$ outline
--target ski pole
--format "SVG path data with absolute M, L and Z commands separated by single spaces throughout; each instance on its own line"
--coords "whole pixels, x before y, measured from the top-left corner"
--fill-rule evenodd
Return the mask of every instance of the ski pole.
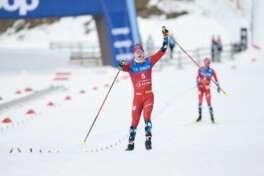
M 86 144 L 86 141 L 95 123 L 97 119 L 104 104 L 113 86 L 120 72 L 120 71 L 119 69 L 109 89 L 106 96 L 105 97 L 102 104 L 101 105 L 97 114 L 91 126 L 89 131 L 86 136 L 83 142 L 83 144 Z
M 187 53 L 175 39 L 171 37 L 169 33 L 167 35 L 174 41 L 185 54 L 192 60 L 195 65 L 196 65 L 200 68 L 201 68 L 199 64 Z M 213 83 L 218 87 L 219 87 L 219 89 L 223 92 L 225 96 L 228 96 L 228 94 L 218 85 L 217 84 L 212 78 L 210 78 Z M 207 73 L 203 70 L 205 74 Z

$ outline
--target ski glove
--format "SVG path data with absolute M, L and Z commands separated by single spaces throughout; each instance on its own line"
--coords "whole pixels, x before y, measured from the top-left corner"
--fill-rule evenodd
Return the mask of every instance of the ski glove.
M 168 36 L 169 31 L 167 30 L 165 26 L 163 26 L 162 29 L 162 33 L 164 37 L 167 36 Z
M 162 46 L 160 50 L 163 52 L 165 52 L 167 48 L 168 42 L 168 32 L 169 32 L 165 27 L 164 25 L 162 28 L 162 33 L 164 37 L 163 40 Z
M 125 66 L 125 62 L 122 60 L 119 64 L 119 65 L 118 69 L 121 70 L 123 70 Z
M 217 87 L 217 92 L 220 93 L 220 87 L 218 82 L 216 83 Z

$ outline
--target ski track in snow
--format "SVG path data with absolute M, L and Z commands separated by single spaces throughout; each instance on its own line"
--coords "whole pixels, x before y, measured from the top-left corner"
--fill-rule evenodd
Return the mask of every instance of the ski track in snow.
M 152 116 L 153 122 L 153 150 L 147 152 L 144 147 L 144 126 L 142 118 L 141 120 L 135 143 L 135 150 L 131 152 L 125 152 L 128 130 L 131 120 L 131 108 L 133 95 L 132 84 L 126 73 L 121 73 L 108 98 L 85 145 L 82 142 L 103 100 L 116 73 L 115 69 L 108 67 L 90 69 L 76 68 L 64 68 L 71 73 L 70 80 L 58 83 L 52 80 L 55 74 L 43 73 L 40 79 L 32 73 L 18 75 L 9 80 L 7 75 L 2 76 L 6 86 L 4 90 L 10 95 L 9 88 L 29 86 L 43 88 L 50 84 L 63 84 L 68 90 L 48 95 L 20 107 L 3 112 L 0 116 L 0 120 L 9 116 L 13 121 L 13 125 L 0 124 L 0 175 L 20 175 L 24 176 L 37 175 L 136 175 L 213 175 L 220 176 L 225 175 L 229 176 L 240 175 L 245 176 L 249 175 L 260 176 L 264 174 L 264 146 L 263 111 L 264 83 L 262 72 L 264 64 L 264 55 L 262 51 L 251 51 L 237 55 L 234 61 L 225 61 L 221 63 L 211 65 L 216 71 L 221 86 L 229 95 L 217 94 L 214 85 L 212 85 L 212 102 L 217 124 L 213 125 L 210 122 L 208 109 L 205 103 L 203 107 L 203 122 L 198 124 L 188 124 L 197 118 L 197 91 L 195 87 L 195 77 L 198 69 L 192 65 L 185 65 L 180 71 L 176 66 L 170 65 L 164 66 L 162 70 L 155 69 L 153 76 L 153 89 L 155 96 L 155 104 Z M 31 108 L 36 111 L 36 115 L 26 115 L 25 111 Z M 51 108 L 45 105 L 50 101 L 54 102 L 56 106 Z M 85 90 L 86 94 L 79 94 L 80 90 Z M 70 96 L 71 100 L 64 100 L 66 96 Z M 23 83 L 22 79 L 29 80 Z

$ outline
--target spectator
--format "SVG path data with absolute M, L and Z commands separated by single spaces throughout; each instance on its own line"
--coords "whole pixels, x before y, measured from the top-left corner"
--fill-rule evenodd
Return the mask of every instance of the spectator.
M 212 62 L 215 62 L 217 57 L 218 49 L 218 45 L 216 39 L 215 40 L 214 36 L 212 36 L 211 45 L 211 54 Z
M 173 35 L 171 35 L 170 39 L 169 37 L 169 42 L 170 52 L 171 50 L 170 55 L 170 59 L 173 59 L 173 50 L 175 46 L 175 43 L 173 39 L 174 39 Z
M 216 41 L 217 43 L 217 59 L 215 59 L 219 62 L 221 62 L 221 57 L 222 47 L 222 43 L 221 38 L 219 35 Z

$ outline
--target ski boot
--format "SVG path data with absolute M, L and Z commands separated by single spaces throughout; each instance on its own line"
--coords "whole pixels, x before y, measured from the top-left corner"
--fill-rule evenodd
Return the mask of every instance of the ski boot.
M 128 144 L 128 146 L 126 150 L 127 151 L 133 151 L 134 149 L 134 144 Z
M 151 150 L 152 149 L 152 145 L 151 140 L 146 140 L 145 142 L 145 146 L 146 150 Z
M 211 121 L 214 125 L 215 122 L 214 117 L 215 116 L 211 115 Z
M 126 150 L 126 151 L 130 151 L 134 150 L 134 142 L 136 134 L 136 126 L 131 126 L 129 130 L 129 137 L 128 146 Z
M 152 148 L 151 138 L 152 136 L 151 129 L 152 131 L 152 122 L 150 120 L 146 120 L 145 123 L 146 124 L 145 129 L 146 137 L 145 146 L 146 150 L 151 150 Z
M 201 122 L 202 118 L 201 113 L 199 113 L 198 120 L 197 118 L 196 122 Z
M 211 118 L 211 121 L 214 125 L 215 122 L 213 113 L 213 109 L 211 105 L 209 105 L 209 109 Z

